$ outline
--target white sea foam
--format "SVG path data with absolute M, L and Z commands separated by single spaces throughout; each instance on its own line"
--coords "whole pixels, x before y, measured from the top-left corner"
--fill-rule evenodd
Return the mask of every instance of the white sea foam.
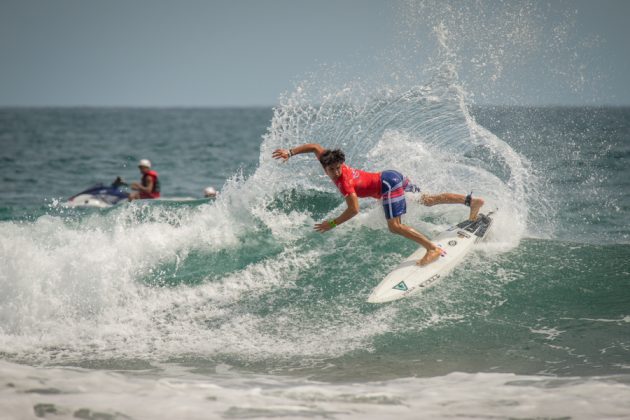
M 295 290 L 304 270 L 313 270 L 327 253 L 300 249 L 296 241 L 312 229 L 305 213 L 293 212 L 285 217 L 265 210 L 263 197 L 242 192 L 243 185 L 236 182 L 212 205 L 174 211 L 152 206 L 126 206 L 102 216 L 90 217 L 78 225 L 47 215 L 31 224 L 2 224 L 2 259 L 10 262 L 1 271 L 2 299 L 0 349 L 13 357 L 45 363 L 65 361 L 76 363 L 91 359 L 126 358 L 167 358 L 189 353 L 202 355 L 235 354 L 242 358 L 287 357 L 334 357 L 357 348 L 368 348 L 372 337 L 387 330 L 390 309 L 364 315 L 355 307 L 347 308 L 340 304 L 327 307 L 328 315 L 311 324 L 309 310 L 300 303 L 288 305 L 281 310 L 263 316 L 245 310 L 251 301 L 274 289 Z M 262 222 L 285 249 L 271 257 L 218 276 L 212 274 L 212 266 L 204 270 L 209 279 L 193 286 L 151 287 L 150 280 L 160 276 L 160 264 L 172 262 L 177 266 L 193 252 L 208 251 L 215 252 L 242 245 L 238 235 L 255 235 Z M 226 209 L 235 207 L 232 197 L 239 206 L 235 214 Z M 357 325 L 371 326 L 359 329 Z
M 456 373 L 430 378 L 405 378 L 388 381 L 345 384 L 324 383 L 297 378 L 240 374 L 224 368 L 205 375 L 192 374 L 165 366 L 167 370 L 158 376 L 151 372 L 110 372 L 55 368 L 36 368 L 0 362 L 0 370 L 3 380 L 0 396 L 0 416 L 8 418 L 29 418 L 34 417 L 74 418 L 195 419 L 246 417 L 268 418 L 277 417 L 303 418 L 330 417 L 345 419 L 379 419 L 393 417 L 404 419 L 429 418 L 433 419 L 468 418 L 570 418 L 574 419 L 623 418 L 630 416 L 629 375 L 594 378 L 556 378 L 492 373 Z

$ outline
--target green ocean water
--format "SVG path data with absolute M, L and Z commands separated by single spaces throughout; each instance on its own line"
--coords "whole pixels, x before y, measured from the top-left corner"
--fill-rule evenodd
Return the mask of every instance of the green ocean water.
M 203 371 L 224 363 L 252 373 L 300 375 L 331 381 L 361 381 L 443 375 L 453 372 L 503 372 L 530 375 L 591 376 L 624 373 L 628 370 L 630 275 L 628 172 L 630 112 L 624 109 L 523 108 L 473 108 L 474 123 L 486 128 L 527 164 L 518 169 L 507 160 L 486 160 L 491 144 L 448 144 L 444 152 L 417 130 L 418 173 L 404 172 L 431 190 L 431 170 L 441 167 L 455 186 L 475 187 L 475 181 L 465 178 L 469 172 L 495 170 L 497 175 L 479 177 L 478 191 L 510 218 L 498 221 L 488 241 L 448 277 L 423 295 L 386 305 L 367 305 L 365 299 L 391 266 L 416 249 L 414 244 L 388 233 L 377 203 L 364 200 L 358 220 L 323 236 L 311 230 L 313 223 L 343 210 L 342 200 L 309 159 L 283 164 L 268 159 L 275 135 L 266 129 L 274 115 L 272 109 L 5 109 L 0 112 L 2 143 L 2 311 L 2 353 L 5 361 L 115 368 L 146 367 L 158 362 L 171 362 Z M 61 204 L 69 196 L 97 181 L 108 181 L 118 175 L 135 180 L 135 160 L 150 157 L 163 179 L 163 197 L 186 197 L 172 201 L 127 203 L 108 209 L 67 208 Z M 391 132 L 391 122 L 374 136 L 374 143 L 349 146 L 349 161 L 356 166 L 377 166 L 379 159 L 370 154 L 413 147 L 413 137 Z M 465 209 L 454 206 L 427 208 L 413 206 L 405 219 L 430 235 L 466 216 Z M 513 181 L 518 170 L 523 170 L 529 184 L 506 189 L 523 195 L 494 198 L 492 193 Z M 217 201 L 199 198 L 206 184 L 222 189 Z M 461 160 L 451 167 L 455 148 L 462 148 Z M 403 129 L 410 119 L 398 113 Z M 404 166 L 404 154 L 394 158 Z M 352 136 L 335 144 L 352 142 Z
M 430 416 L 518 417 L 518 410 L 553 417 L 587 418 L 626 415 L 630 340 L 630 266 L 628 177 L 630 110 L 611 108 L 456 107 L 447 93 L 439 103 L 428 101 L 422 92 L 406 92 L 407 101 L 385 99 L 357 106 L 333 101 L 314 108 L 290 105 L 269 109 L 0 109 L 0 180 L 0 351 L 5 394 L 3 414 L 9 418 L 105 416 L 109 418 L 159 418 L 176 415 L 191 418 L 278 417 L 381 418 L 401 413 L 403 418 L 413 418 L 418 410 Z M 271 159 L 271 150 L 306 141 L 345 149 L 350 165 L 370 170 L 399 169 L 425 191 L 473 192 L 486 199 L 486 210 L 498 209 L 490 236 L 453 273 L 420 295 L 383 305 L 367 304 L 367 296 L 392 267 L 417 248 L 413 243 L 389 233 L 378 201 L 361 199 L 361 215 L 325 235 L 313 231 L 313 224 L 342 212 L 345 203 L 313 159 L 301 155 L 284 164 Z M 139 178 L 134 162 L 150 157 L 161 177 L 164 200 L 127 202 L 107 209 L 67 207 L 65 199 L 96 182 L 109 182 L 119 175 L 130 181 Z M 466 217 L 464 206 L 421 207 L 411 196 L 405 221 L 431 236 Z M 211 184 L 221 191 L 216 199 L 202 199 L 202 189 Z

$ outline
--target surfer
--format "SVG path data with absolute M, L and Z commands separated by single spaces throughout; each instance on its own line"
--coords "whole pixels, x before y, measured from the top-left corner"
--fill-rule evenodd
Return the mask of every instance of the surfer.
M 325 172 L 331 179 L 345 198 L 347 206 L 346 210 L 338 217 L 315 225 L 315 230 L 323 233 L 347 221 L 359 213 L 358 197 L 371 197 L 382 200 L 383 207 L 389 230 L 393 233 L 401 235 L 418 243 L 427 250 L 423 258 L 417 261 L 418 265 L 424 266 L 438 259 L 443 251 L 438 245 L 433 243 L 425 236 L 413 228 L 402 223 L 401 216 L 406 213 L 405 192 L 420 192 L 419 188 L 411 183 L 399 172 L 392 170 L 388 170 L 378 173 L 374 173 L 358 170 L 345 165 L 345 155 L 340 149 L 329 150 L 316 143 L 308 143 L 289 149 L 278 149 L 273 152 L 272 157 L 286 161 L 294 155 L 306 153 L 314 153 L 322 165 Z M 443 193 L 433 195 L 421 194 L 420 202 L 428 207 L 439 204 L 463 204 L 470 207 L 469 220 L 475 220 L 484 202 L 482 198 L 472 198 L 471 194 L 465 195 L 450 193 Z
M 157 171 L 151 170 L 151 162 L 147 159 L 141 159 L 138 164 L 138 167 L 142 175 L 141 183 L 133 182 L 130 187 L 134 192 L 130 193 L 128 200 L 131 201 L 135 199 L 152 199 L 160 197 L 160 184 Z

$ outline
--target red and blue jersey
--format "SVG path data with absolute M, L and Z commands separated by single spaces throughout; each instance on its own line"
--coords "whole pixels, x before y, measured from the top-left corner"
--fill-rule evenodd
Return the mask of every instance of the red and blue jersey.
M 381 189 L 381 173 L 376 173 L 368 172 L 352 168 L 344 164 L 341 167 L 341 175 L 335 182 L 336 185 L 341 193 L 345 197 L 355 192 L 358 197 L 371 197 L 380 199 L 382 194 Z
M 343 164 L 341 167 L 341 176 L 334 182 L 344 197 L 354 193 L 359 197 L 369 197 L 381 199 L 386 219 L 389 219 L 401 216 L 406 213 L 406 207 L 405 192 L 421 192 L 418 187 L 410 183 L 408 179 L 399 172 L 392 170 L 387 170 L 380 173 L 375 173 L 358 170 Z

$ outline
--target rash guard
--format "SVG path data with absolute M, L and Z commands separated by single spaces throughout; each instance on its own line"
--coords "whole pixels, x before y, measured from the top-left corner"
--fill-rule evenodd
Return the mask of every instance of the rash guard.
M 341 193 L 345 197 L 355 192 L 358 197 L 371 197 L 379 199 L 381 198 L 381 173 L 373 173 L 355 169 L 343 164 L 341 167 L 341 175 L 335 182 L 336 185 Z

